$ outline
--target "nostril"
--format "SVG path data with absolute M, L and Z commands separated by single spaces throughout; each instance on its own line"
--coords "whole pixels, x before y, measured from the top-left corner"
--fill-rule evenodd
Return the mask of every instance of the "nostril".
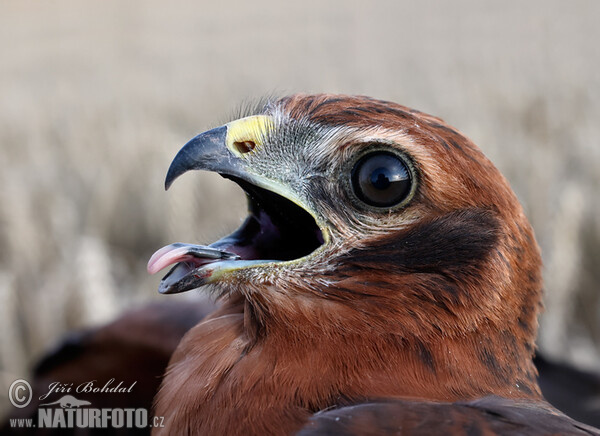
M 234 141 L 233 144 L 237 151 L 243 154 L 247 153 L 253 150 L 256 146 L 255 142 L 251 141 Z

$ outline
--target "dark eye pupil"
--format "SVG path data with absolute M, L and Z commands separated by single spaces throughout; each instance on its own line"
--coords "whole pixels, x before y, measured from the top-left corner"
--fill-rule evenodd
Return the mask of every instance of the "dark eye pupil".
M 371 175 L 371 182 L 374 187 L 379 190 L 383 190 L 388 188 L 391 184 L 389 176 L 389 171 L 385 168 L 376 168 Z
M 410 192 L 411 184 L 411 180 L 410 173 L 404 161 L 398 156 L 390 152 L 375 152 L 365 156 L 358 161 L 355 165 L 352 172 L 352 186 L 355 193 L 359 199 L 369 205 L 379 207 L 391 207 L 403 201 Z

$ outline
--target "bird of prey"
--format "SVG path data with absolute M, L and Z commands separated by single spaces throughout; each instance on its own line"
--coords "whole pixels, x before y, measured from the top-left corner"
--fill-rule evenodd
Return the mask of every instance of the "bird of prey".
M 365 97 L 330 95 L 294 95 L 264 102 L 242 118 L 194 137 L 176 156 L 167 174 L 166 187 L 188 170 L 210 170 L 236 182 L 248 195 L 248 216 L 238 230 L 208 246 L 177 243 L 161 249 L 148 262 L 151 274 L 174 264 L 159 286 L 160 293 L 178 293 L 201 287 L 220 298 L 221 306 L 184 336 L 173 355 L 156 399 L 155 415 L 164 417 L 165 427 L 155 429 L 157 434 L 485 434 L 600 434 L 553 409 L 541 396 L 532 359 L 542 290 L 540 254 L 530 224 L 505 178 L 470 140 L 438 118 L 393 103 Z

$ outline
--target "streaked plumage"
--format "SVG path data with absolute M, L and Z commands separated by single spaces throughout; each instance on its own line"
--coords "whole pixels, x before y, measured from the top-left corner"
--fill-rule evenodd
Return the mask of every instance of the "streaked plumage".
M 343 407 L 356 407 L 379 416 L 369 426 L 385 425 L 389 400 L 420 416 L 420 427 L 405 427 L 418 434 L 464 428 L 463 422 L 482 423 L 489 431 L 520 432 L 520 427 L 497 427 L 493 421 L 513 419 L 469 404 L 484 404 L 491 395 L 522 416 L 562 423 L 559 433 L 595 433 L 557 413 L 542 399 L 532 361 L 541 293 L 540 254 L 530 226 L 506 180 L 471 141 L 437 118 L 401 106 L 364 97 L 297 95 L 266 103 L 257 113 L 195 137 L 176 157 L 167 176 L 167 186 L 189 169 L 203 169 L 217 172 L 239 183 L 249 194 L 249 218 L 236 233 L 210 246 L 230 259 L 176 252 L 174 247 L 166 248 L 150 261 L 151 272 L 180 261 L 163 280 L 160 291 L 167 293 L 207 286 L 224 301 L 220 308 L 186 335 L 175 352 L 157 398 L 156 414 L 167 419 L 165 433 L 244 434 L 284 434 L 318 427 L 322 417 L 341 415 L 350 433 L 358 416 Z M 401 168 L 379 179 L 379 162 L 363 177 L 363 163 L 384 153 Z M 391 174 L 399 175 L 397 195 L 387 196 Z M 427 418 L 427 414 L 446 413 L 453 423 Z M 393 414 L 390 430 L 403 425 L 402 415 Z

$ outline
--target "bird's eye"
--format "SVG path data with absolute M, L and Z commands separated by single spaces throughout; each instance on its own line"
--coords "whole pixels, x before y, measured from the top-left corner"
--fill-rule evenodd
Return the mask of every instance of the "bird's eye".
M 360 200 L 370 206 L 379 207 L 391 207 L 399 204 L 410 194 L 412 181 L 410 171 L 402 158 L 394 153 L 380 151 L 365 155 L 354 165 L 351 176 L 351 182 L 353 191 Z

